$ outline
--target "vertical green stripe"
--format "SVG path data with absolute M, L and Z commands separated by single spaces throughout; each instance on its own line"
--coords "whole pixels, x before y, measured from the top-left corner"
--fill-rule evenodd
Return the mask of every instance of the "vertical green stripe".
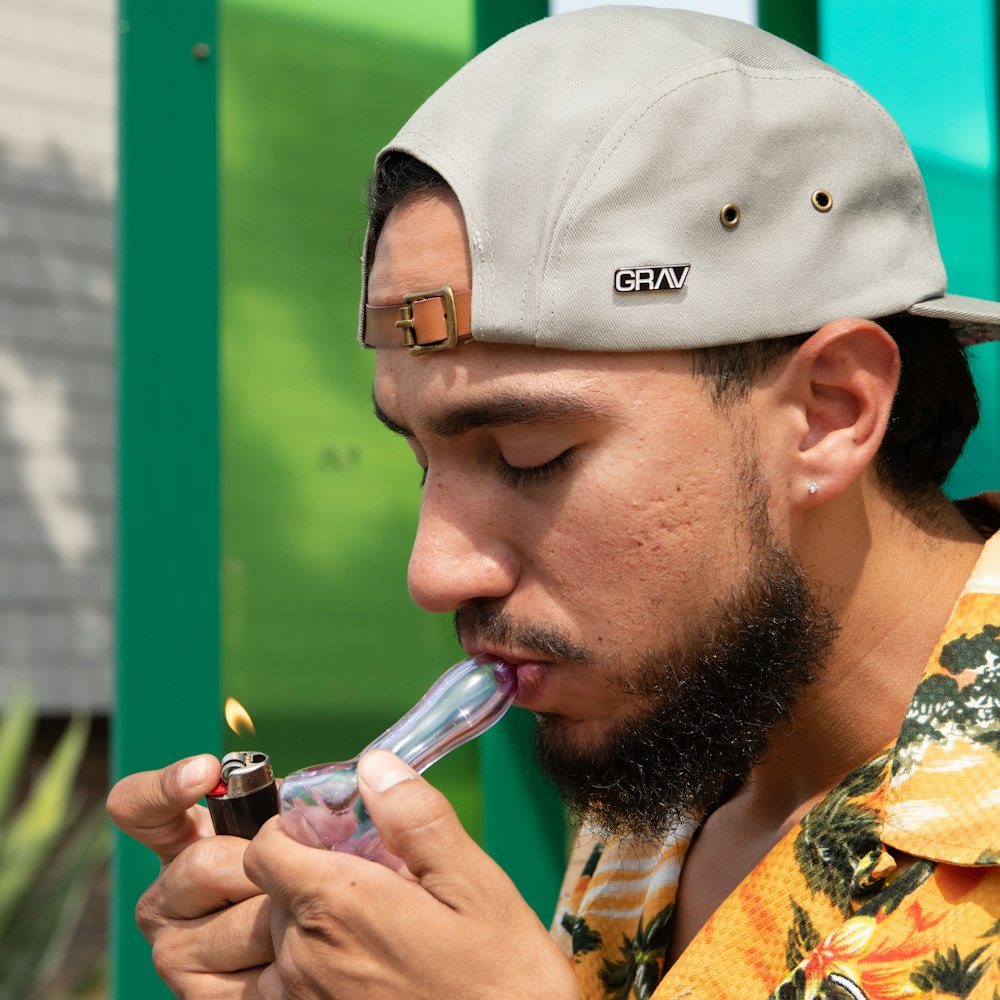
M 813 54 L 819 54 L 819 34 L 817 0 L 758 0 L 758 23 L 761 28 L 785 39 Z
M 120 175 L 118 235 L 119 401 L 118 655 L 117 710 L 114 722 L 113 776 L 159 766 L 198 750 L 216 751 L 219 742 L 217 289 L 216 94 L 216 29 L 214 0 L 177 0 L 167 4 L 120 0 Z M 148 946 L 135 928 L 132 915 L 137 897 L 156 873 L 155 861 L 148 851 L 119 836 L 115 851 L 112 939 L 113 994 L 120 1000 L 153 1000 L 170 995 L 152 970 Z M 208 46 L 207 58 L 196 57 L 197 45 Z
M 548 0 L 475 0 L 475 28 L 474 40 L 476 52 L 480 52 L 505 35 L 527 24 L 546 17 L 548 13 Z
M 514 709 L 499 724 L 480 738 L 479 749 L 484 795 L 484 828 L 486 849 L 515 883 L 522 895 L 547 926 L 553 915 L 566 861 L 567 826 L 561 801 L 536 768 L 533 758 L 533 718 L 526 712 Z

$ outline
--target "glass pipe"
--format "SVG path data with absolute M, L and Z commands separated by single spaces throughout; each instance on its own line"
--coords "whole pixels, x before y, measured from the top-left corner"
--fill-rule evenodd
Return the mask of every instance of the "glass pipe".
M 481 655 L 459 662 L 440 677 L 417 704 L 398 721 L 351 760 L 312 767 L 288 775 L 280 785 L 279 806 L 287 833 L 303 844 L 374 858 L 385 851 L 358 792 L 356 765 L 362 754 L 374 749 L 389 749 L 420 773 L 453 749 L 471 740 L 499 721 L 516 695 L 516 670 L 512 665 L 496 657 Z

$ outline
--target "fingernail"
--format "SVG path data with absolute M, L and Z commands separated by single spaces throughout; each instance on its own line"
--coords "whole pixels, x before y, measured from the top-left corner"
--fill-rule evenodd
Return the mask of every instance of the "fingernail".
M 411 780 L 417 776 L 415 771 L 393 754 L 386 751 L 374 751 L 364 756 L 359 762 L 358 767 L 359 777 L 377 792 L 383 792 L 403 781 Z
M 198 757 L 184 764 L 179 774 L 180 784 L 185 788 L 195 788 L 204 785 L 207 777 L 208 767 L 208 759 L 204 757 Z

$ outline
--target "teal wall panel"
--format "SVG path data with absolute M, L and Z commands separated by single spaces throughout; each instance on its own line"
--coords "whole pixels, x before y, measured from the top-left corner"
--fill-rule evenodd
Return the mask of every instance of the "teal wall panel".
M 895 118 L 913 148 L 925 181 L 951 292 L 996 300 L 1000 291 L 1000 182 L 998 178 L 996 22 L 993 0 L 967 0 L 944 7 L 936 0 L 822 0 L 819 5 L 820 55 L 871 92 Z M 947 484 L 948 491 L 957 497 L 1000 485 L 1000 343 L 976 347 L 970 354 L 983 406 L 981 422 Z

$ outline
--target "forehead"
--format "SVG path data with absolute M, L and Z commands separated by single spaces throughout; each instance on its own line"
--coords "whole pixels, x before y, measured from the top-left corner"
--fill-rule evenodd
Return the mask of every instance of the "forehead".
M 378 349 L 373 396 L 377 406 L 392 423 L 418 435 L 427 430 L 453 436 L 440 428 L 451 426 L 478 426 L 610 420 L 615 423 L 633 423 L 640 435 L 685 411 L 704 410 L 710 398 L 693 375 L 689 359 L 681 352 L 618 353 L 608 352 L 574 352 L 517 345 L 487 344 L 471 341 L 454 349 L 413 357 L 404 349 Z
M 456 291 L 468 291 L 471 286 L 471 265 L 464 221 L 457 199 L 449 191 L 414 195 L 405 200 L 390 213 L 379 237 L 368 281 L 368 304 L 373 305 L 387 305 L 400 302 L 405 294 L 449 284 Z

